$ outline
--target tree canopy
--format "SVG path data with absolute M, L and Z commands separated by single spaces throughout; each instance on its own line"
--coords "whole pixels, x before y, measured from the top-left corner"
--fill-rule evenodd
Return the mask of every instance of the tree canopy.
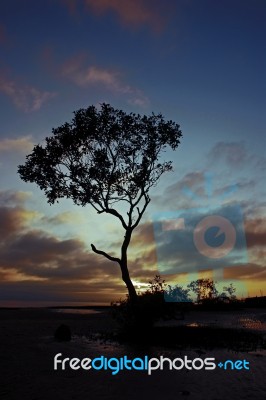
M 22 180 L 29 182 L 35 182 L 45 193 L 48 203 L 52 204 L 63 198 L 72 199 L 75 204 L 83 206 L 90 205 L 99 213 L 109 213 L 118 218 L 126 232 L 121 249 L 121 257 L 113 257 L 91 245 L 93 251 L 104 256 L 120 265 L 122 273 L 122 277 L 128 288 L 130 296 L 134 296 L 135 291 L 129 277 L 127 265 L 127 250 L 133 229 L 137 227 L 150 201 L 149 189 L 156 184 L 163 173 L 172 169 L 172 161 L 159 161 L 160 154 L 169 147 L 174 151 L 178 146 L 182 135 L 179 125 L 172 121 L 166 121 L 161 114 L 148 116 L 130 113 L 115 109 L 108 104 L 102 104 L 100 110 L 93 106 L 75 112 L 72 121 L 52 130 L 53 135 L 45 139 L 45 147 L 39 144 L 34 147 L 32 153 L 27 155 L 25 165 L 18 166 L 18 172 Z M 125 202 L 127 210 L 125 215 L 118 211 L 117 206 L 118 202 Z

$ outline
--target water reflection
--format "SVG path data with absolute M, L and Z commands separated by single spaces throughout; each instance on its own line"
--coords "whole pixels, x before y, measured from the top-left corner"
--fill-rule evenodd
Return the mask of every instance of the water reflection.
M 240 310 L 242 311 L 230 312 L 210 312 L 206 311 L 198 312 L 193 312 L 188 313 L 182 321 L 159 321 L 155 326 L 184 326 L 196 328 L 201 327 L 233 328 L 241 328 L 263 332 L 266 332 L 266 315 L 265 310 Z
M 87 314 L 98 314 L 102 312 L 97 310 L 91 309 L 78 309 L 64 308 L 62 309 L 53 309 L 52 311 L 54 312 L 70 314 L 86 315 Z
M 265 330 L 265 323 L 263 324 L 260 320 L 256 319 L 248 318 L 240 318 L 239 320 L 239 324 L 243 326 L 242 327 L 255 330 Z

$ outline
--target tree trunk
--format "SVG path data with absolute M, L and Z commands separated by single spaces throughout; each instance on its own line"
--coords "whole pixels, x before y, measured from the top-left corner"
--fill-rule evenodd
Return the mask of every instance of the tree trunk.
M 126 285 L 128 290 L 129 298 L 131 302 L 135 302 L 137 298 L 137 294 L 134 286 L 130 278 L 130 277 L 127 264 L 127 249 L 131 239 L 132 229 L 127 229 L 125 234 L 124 241 L 121 248 L 121 261 L 120 265 L 122 274 L 122 278 Z
M 135 288 L 130 278 L 128 269 L 127 264 L 123 264 L 121 261 L 120 268 L 121 266 L 122 278 L 123 280 L 126 285 L 128 290 L 129 298 L 131 302 L 135 302 L 137 295 Z
M 137 298 L 137 294 L 134 286 L 130 278 L 130 277 L 127 264 L 127 249 L 130 242 L 132 232 L 132 228 L 127 228 L 124 238 L 124 240 L 121 249 L 121 258 L 118 258 L 114 257 L 103 251 L 96 249 L 96 248 L 92 243 L 91 246 L 92 250 L 97 254 L 103 255 L 104 256 L 108 259 L 119 264 L 122 274 L 122 278 L 126 285 L 128 290 L 129 298 L 131 302 L 135 302 Z

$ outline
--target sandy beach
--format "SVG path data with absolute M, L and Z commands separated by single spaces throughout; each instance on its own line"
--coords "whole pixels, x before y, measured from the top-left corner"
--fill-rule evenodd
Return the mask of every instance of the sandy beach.
M 101 336 L 97 339 L 97 333 L 116 329 L 116 325 L 107 311 L 87 314 L 59 312 L 46 309 L 22 309 L 18 310 L 0 310 L 0 343 L 1 375 L 0 398 L 10 400 L 26 399 L 33 400 L 60 399 L 170 399 L 208 399 L 212 400 L 237 399 L 247 399 L 262 400 L 266 398 L 265 369 L 266 350 L 238 353 L 223 349 L 215 349 L 210 351 L 203 349 L 182 349 L 175 350 L 151 346 L 123 345 L 102 340 Z M 92 358 L 102 356 L 109 357 L 142 357 L 146 355 L 150 357 L 158 357 L 163 356 L 171 359 L 184 357 L 197 358 L 215 357 L 216 361 L 235 360 L 245 360 L 249 362 L 250 370 L 226 370 L 218 368 L 210 371 L 203 370 L 157 370 L 148 375 L 147 371 L 121 371 L 113 376 L 110 370 L 93 371 L 77 370 L 54 370 L 54 356 L 59 353 L 66 357 L 83 359 L 87 357 Z M 55 329 L 62 323 L 69 325 L 74 336 L 70 342 L 56 342 L 53 337 Z M 187 318 L 188 323 L 195 321 L 195 316 L 190 314 Z M 230 320 L 229 316 L 222 313 L 222 318 Z M 201 318 L 207 320 L 207 313 Z

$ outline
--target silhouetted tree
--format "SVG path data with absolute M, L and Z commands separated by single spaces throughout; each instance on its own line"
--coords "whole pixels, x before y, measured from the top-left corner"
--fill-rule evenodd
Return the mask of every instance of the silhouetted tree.
M 168 288 L 165 292 L 165 297 L 168 302 L 182 302 L 180 303 L 188 302 L 192 302 L 192 300 L 190 297 L 189 293 L 189 289 L 186 289 L 184 288 L 180 285 L 176 285 L 172 287 L 171 285 L 168 285 Z
M 232 283 L 231 282 L 229 286 L 224 286 L 223 288 L 224 292 L 220 295 L 221 297 L 226 298 L 232 301 L 235 300 L 236 300 L 236 294 L 235 296 L 236 289 Z
M 146 292 L 154 294 L 155 293 L 160 293 L 164 294 L 164 292 L 166 288 L 167 284 L 166 285 L 165 280 L 162 279 L 160 275 L 154 275 L 156 276 L 152 279 L 154 280 L 149 281 L 149 287 L 147 291 Z
M 210 299 L 214 298 L 218 294 L 214 281 L 210 279 L 206 279 L 202 278 L 204 279 L 199 279 L 191 282 L 187 287 L 189 289 L 193 291 L 197 296 L 197 300 L 198 302 L 204 299 Z
M 106 104 L 101 104 L 101 111 L 92 106 L 75 112 L 72 121 L 52 130 L 53 136 L 47 137 L 45 147 L 36 144 L 31 154 L 26 157 L 25 165 L 20 165 L 18 169 L 21 179 L 27 182 L 34 182 L 44 191 L 50 205 L 62 198 L 72 199 L 75 204 L 83 206 L 90 204 L 99 214 L 104 213 L 111 214 L 119 219 L 125 231 L 120 257 L 114 257 L 91 244 L 92 250 L 96 253 L 104 256 L 109 260 L 116 262 L 121 268 L 122 278 L 126 285 L 131 300 L 136 299 L 136 292 L 129 275 L 127 256 L 127 251 L 133 231 L 138 225 L 150 201 L 149 189 L 156 184 L 162 174 L 172 169 L 172 162 L 159 162 L 159 156 L 168 146 L 174 150 L 178 147 L 182 135 L 178 125 L 172 121 L 165 121 L 161 114 L 148 116 L 125 112 L 121 110 L 117 110 Z M 127 209 L 124 214 L 118 211 L 115 205 L 119 202 L 125 204 Z

